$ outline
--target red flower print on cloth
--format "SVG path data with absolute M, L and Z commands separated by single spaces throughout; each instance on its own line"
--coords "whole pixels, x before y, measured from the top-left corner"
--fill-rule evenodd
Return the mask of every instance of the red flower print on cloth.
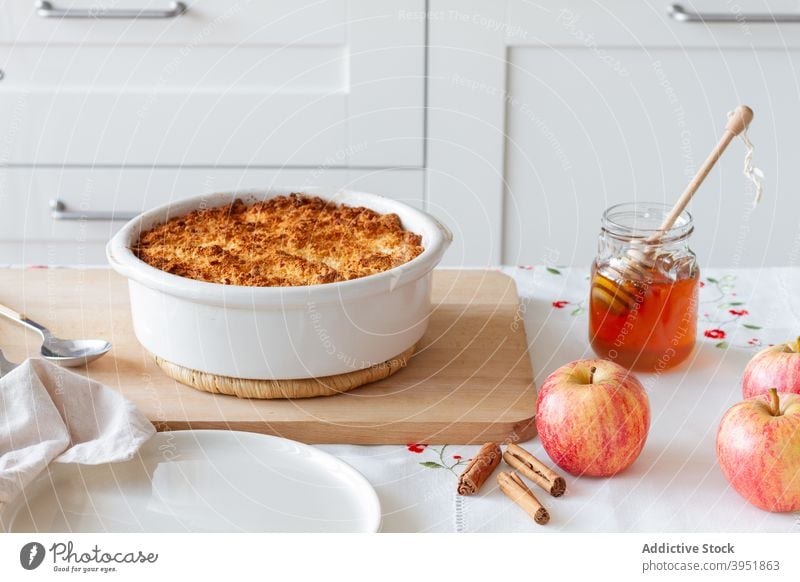
M 427 444 L 420 444 L 416 443 L 406 445 L 409 452 L 420 454 L 424 454 L 421 461 L 417 461 L 419 465 L 428 469 L 435 469 L 439 470 L 444 469 L 456 478 L 460 476 L 460 467 L 469 461 L 464 460 L 462 454 L 446 454 L 449 445 L 435 446 L 430 446 Z
M 763 328 L 751 319 L 751 313 L 746 307 L 746 303 L 737 296 L 736 283 L 736 275 L 727 274 L 717 277 L 705 277 L 705 287 L 700 294 L 700 303 L 702 307 L 702 315 L 699 319 L 704 330 L 703 335 L 714 341 L 715 348 L 726 349 L 732 346 L 749 349 L 760 349 L 763 345 L 759 337 L 750 337 L 747 330 L 756 331 Z M 743 332 L 749 335 L 741 338 Z
M 565 300 L 561 299 L 552 301 L 552 307 L 556 309 L 563 309 L 570 304 L 571 308 L 567 312 L 570 316 L 575 317 L 583 314 L 587 311 L 584 306 L 588 298 L 587 293 L 582 299 L 576 298 L 572 300 Z M 552 266 L 546 266 L 545 270 L 548 274 L 556 276 L 562 276 L 562 272 L 558 269 Z M 588 281 L 588 276 L 586 278 Z
M 726 336 L 726 332 L 720 329 L 710 329 L 704 331 L 704 335 L 709 338 L 716 339 L 724 339 Z

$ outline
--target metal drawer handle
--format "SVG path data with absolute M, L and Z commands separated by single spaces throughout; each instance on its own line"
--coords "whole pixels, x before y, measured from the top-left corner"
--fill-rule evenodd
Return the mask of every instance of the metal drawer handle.
M 680 4 L 671 4 L 668 8 L 668 13 L 671 18 L 680 22 L 723 23 L 793 23 L 800 22 L 800 13 L 796 14 L 792 13 L 751 13 L 747 14 L 739 13 L 701 13 L 688 10 Z
M 52 219 L 57 220 L 78 221 L 82 220 L 99 221 L 127 221 L 139 215 L 136 212 L 98 211 L 82 211 L 70 210 L 64 202 L 58 199 L 52 199 L 49 203 Z
M 136 19 L 147 18 L 151 19 L 174 18 L 187 12 L 188 8 L 184 2 L 173 1 L 168 8 L 163 10 L 151 9 L 107 9 L 97 6 L 84 9 L 58 8 L 51 2 L 47 0 L 37 0 L 36 5 L 37 14 L 44 18 L 78 18 L 91 19 L 113 18 Z

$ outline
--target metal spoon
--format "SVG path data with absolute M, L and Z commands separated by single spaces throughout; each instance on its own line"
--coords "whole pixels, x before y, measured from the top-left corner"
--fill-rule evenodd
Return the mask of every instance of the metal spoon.
M 40 351 L 41 357 L 67 367 L 74 367 L 86 364 L 98 358 L 108 352 L 111 348 L 111 344 L 104 340 L 95 339 L 81 340 L 67 340 L 56 337 L 44 326 L 31 320 L 25 316 L 10 308 L 0 305 L 0 315 L 38 332 L 44 338 Z

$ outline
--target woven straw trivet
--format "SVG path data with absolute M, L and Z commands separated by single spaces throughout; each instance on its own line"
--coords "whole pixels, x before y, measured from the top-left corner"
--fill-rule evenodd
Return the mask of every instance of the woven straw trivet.
M 401 354 L 383 363 L 364 369 L 342 374 L 318 378 L 287 380 L 265 380 L 243 379 L 213 374 L 190 369 L 170 362 L 159 357 L 153 356 L 160 368 L 170 377 L 177 381 L 202 391 L 213 393 L 231 395 L 243 398 L 272 399 L 285 398 L 306 398 L 339 394 L 385 378 L 395 373 L 407 365 L 408 360 L 414 352 L 415 345 Z

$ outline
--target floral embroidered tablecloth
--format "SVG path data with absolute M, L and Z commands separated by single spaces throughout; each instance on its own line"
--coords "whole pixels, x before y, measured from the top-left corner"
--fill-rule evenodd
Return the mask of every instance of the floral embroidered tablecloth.
M 761 347 L 800 336 L 800 268 L 770 268 L 766 269 L 704 270 L 702 280 L 698 345 L 689 360 L 670 372 L 639 375 L 651 401 L 652 425 L 643 453 L 628 471 L 609 479 L 568 477 L 567 495 L 556 499 L 535 490 L 550 512 L 551 520 L 547 527 L 538 526 L 521 510 L 501 494 L 493 477 L 475 497 L 461 497 L 456 494 L 457 476 L 478 447 L 411 443 L 406 446 L 360 446 L 326 445 L 321 447 L 353 465 L 371 481 L 380 496 L 384 514 L 382 531 L 435 531 L 444 532 L 507 531 L 563 531 L 586 532 L 609 531 L 755 531 L 800 532 L 800 514 L 769 514 L 749 505 L 728 486 L 716 462 L 715 437 L 718 423 L 727 408 L 741 399 L 741 375 L 748 360 Z M 526 304 L 525 323 L 537 385 L 551 372 L 568 361 L 592 356 L 587 337 L 588 270 L 524 265 L 502 269 L 516 280 L 520 297 Z M 550 462 L 537 439 L 521 444 L 542 460 Z

